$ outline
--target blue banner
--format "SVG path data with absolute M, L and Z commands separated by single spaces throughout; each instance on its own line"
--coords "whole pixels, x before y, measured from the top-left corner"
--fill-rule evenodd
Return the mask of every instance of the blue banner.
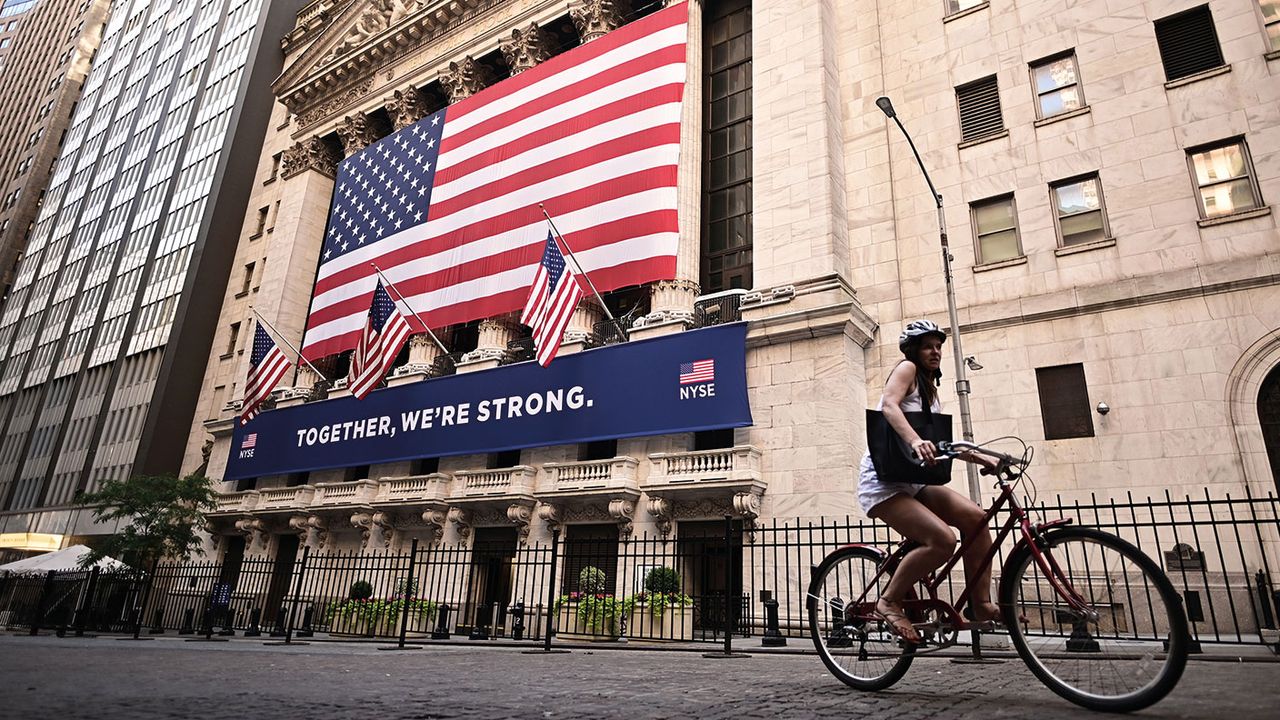
M 375 391 L 362 401 L 348 397 L 263 412 L 245 426 L 235 426 L 225 480 L 415 459 L 577 443 L 596 440 L 746 426 L 751 424 L 745 377 L 745 323 L 736 323 L 599 348 L 558 358 L 546 369 L 532 362 L 422 381 Z

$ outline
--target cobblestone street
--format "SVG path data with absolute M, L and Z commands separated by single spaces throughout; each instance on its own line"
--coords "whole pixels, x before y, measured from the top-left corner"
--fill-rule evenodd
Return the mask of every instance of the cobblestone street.
M 861 695 L 829 677 L 815 655 L 758 653 L 747 659 L 713 660 L 691 652 L 584 650 L 543 656 L 500 647 L 434 646 L 411 652 L 379 652 L 374 645 L 319 643 L 285 648 L 246 640 L 209 644 L 189 643 L 170 637 L 147 642 L 3 635 L 0 639 L 0 718 L 320 718 L 329 719 L 460 718 L 771 718 L 1062 718 L 1088 715 L 1043 688 L 1017 659 L 990 666 L 959 665 L 942 658 L 918 659 L 904 680 L 889 692 Z M 1174 694 L 1140 716 L 1168 718 L 1257 718 L 1271 716 L 1280 700 L 1280 663 L 1193 660 Z

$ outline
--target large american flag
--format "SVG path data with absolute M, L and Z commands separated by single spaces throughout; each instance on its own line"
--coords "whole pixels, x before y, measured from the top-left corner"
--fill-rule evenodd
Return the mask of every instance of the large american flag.
M 393 363 L 411 332 L 409 324 L 379 280 L 373 293 L 364 328 L 351 360 L 348 377 L 348 388 L 353 396 L 363 399 L 380 383 Z
M 536 272 L 529 296 L 521 317 L 521 322 L 532 329 L 539 364 L 545 367 L 549 365 L 557 353 L 564 332 L 578 302 L 585 295 L 577 274 L 573 267 L 568 267 L 552 233 L 548 230 L 543 257 Z
M 257 416 L 259 408 L 268 397 L 290 367 L 291 363 L 265 330 L 261 323 L 256 323 L 255 332 L 242 404 L 241 424 L 244 425 Z
M 312 359 L 352 349 L 358 342 L 375 283 L 373 261 L 433 328 L 520 310 L 543 252 L 543 202 L 599 291 L 674 277 L 677 247 L 676 186 L 688 8 L 683 2 L 636 21 L 482 91 L 376 143 L 340 163 L 302 353 Z

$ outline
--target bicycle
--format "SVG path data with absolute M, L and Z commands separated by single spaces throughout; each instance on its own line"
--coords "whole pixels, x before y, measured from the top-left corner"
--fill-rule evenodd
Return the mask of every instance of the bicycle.
M 977 452 L 996 460 L 996 466 L 983 473 L 994 475 L 1000 492 L 984 516 L 987 527 L 1004 506 L 1010 512 L 981 565 L 989 568 L 1003 540 L 1016 530 L 1021 536 L 1001 566 L 997 597 L 1002 623 L 1017 651 L 1034 675 L 1054 692 L 1073 703 L 1096 711 L 1127 712 L 1150 706 L 1167 695 L 1178 682 L 1187 661 L 1189 633 L 1180 597 L 1161 568 L 1131 543 L 1098 529 L 1072 525 L 1070 517 L 1035 523 L 1013 494 L 1031 461 L 1032 449 L 1026 446 L 1020 458 L 966 442 L 940 443 L 939 458 Z M 825 665 L 839 679 L 858 690 L 875 691 L 890 687 L 904 676 L 915 657 L 956 645 L 960 631 L 990 629 L 991 623 L 972 623 L 962 614 L 971 594 L 966 585 L 954 604 L 938 597 L 938 590 L 968 549 L 972 538 L 966 538 L 947 563 L 918 583 L 902 604 L 922 643 L 908 643 L 875 612 L 875 602 L 901 559 L 914 545 L 904 539 L 891 553 L 867 544 L 846 545 L 832 552 L 814 569 L 806 598 L 810 635 Z

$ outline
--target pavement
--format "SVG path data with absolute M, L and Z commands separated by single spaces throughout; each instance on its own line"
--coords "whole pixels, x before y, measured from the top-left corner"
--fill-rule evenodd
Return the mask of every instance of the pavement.
M 918 658 L 904 679 L 888 691 L 864 694 L 848 688 L 828 674 L 815 654 L 802 652 L 797 640 L 783 653 L 761 651 L 757 643 L 739 643 L 734 648 L 752 653 L 747 658 L 707 659 L 701 653 L 639 649 L 577 648 L 568 653 L 532 654 L 517 647 L 467 644 L 428 645 L 415 651 L 383 652 L 377 644 L 316 642 L 283 646 L 242 638 L 220 643 L 189 642 L 171 635 L 139 643 L 112 638 L 30 637 L 5 634 L 0 635 L 0 719 L 280 718 L 386 720 L 417 718 L 698 718 L 702 720 L 769 718 L 1034 718 L 1048 720 L 1092 715 L 1051 694 L 1015 657 L 994 665 L 959 665 L 946 658 Z M 1245 663 L 1221 654 L 1192 659 L 1179 686 L 1162 702 L 1136 715 L 1148 718 L 1203 718 L 1245 720 L 1275 716 L 1280 703 L 1280 664 L 1260 655 Z

